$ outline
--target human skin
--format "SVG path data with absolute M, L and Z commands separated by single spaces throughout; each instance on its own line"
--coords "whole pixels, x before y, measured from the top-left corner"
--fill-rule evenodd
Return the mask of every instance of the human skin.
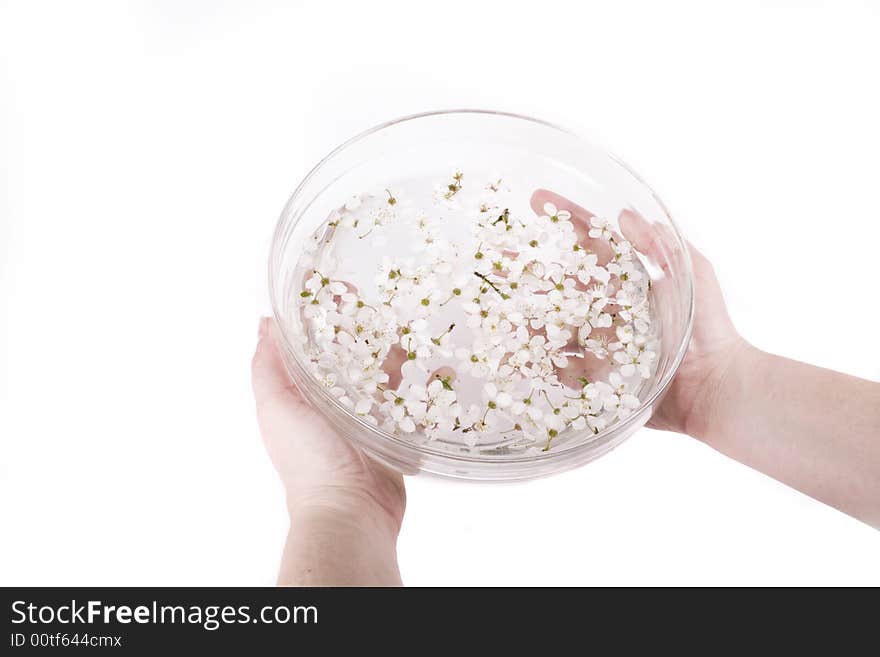
M 693 335 L 684 359 L 662 403 L 651 418 L 648 426 L 690 435 L 734 459 L 876 527 L 880 527 L 880 384 L 762 352 L 740 336 L 730 319 L 712 265 L 696 248 L 688 244 L 695 280 L 696 311 Z M 278 348 L 278 330 L 272 319 L 261 319 L 258 346 L 253 359 L 252 374 L 259 423 L 264 443 L 285 488 L 290 525 L 278 581 L 282 585 L 344 585 L 395 586 L 401 584 L 395 547 L 406 503 L 402 476 L 370 460 L 335 431 L 300 394 L 287 375 Z M 674 246 L 670 237 L 628 209 L 618 219 L 623 233 L 641 253 Z M 549 201 L 570 212 L 583 245 L 601 255 L 603 245 L 587 237 L 590 212 L 547 190 L 537 190 L 531 200 L 537 212 Z M 582 367 L 597 367 L 584 359 Z M 581 372 L 566 372 L 570 379 Z
M 648 426 L 688 434 L 732 458 L 871 525 L 880 529 L 880 384 L 764 352 L 741 337 L 730 320 L 712 265 L 694 246 L 689 246 L 695 276 L 697 305 L 693 336 L 687 354 L 664 400 L 652 418 Z
M 264 443 L 284 487 L 291 522 L 278 579 L 280 585 L 321 586 L 399 586 L 401 582 L 396 555 L 396 542 L 403 516 L 406 496 L 402 476 L 371 460 L 335 431 L 318 412 L 304 399 L 288 377 L 278 347 L 278 330 L 273 320 L 264 317 L 259 323 L 259 341 L 252 363 L 252 378 L 258 420 Z

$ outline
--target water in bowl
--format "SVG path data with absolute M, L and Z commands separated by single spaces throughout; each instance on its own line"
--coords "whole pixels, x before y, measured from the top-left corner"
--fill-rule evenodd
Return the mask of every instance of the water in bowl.
M 641 254 L 610 224 L 558 196 L 494 172 L 452 170 L 395 181 L 339 199 L 339 205 L 304 244 L 289 294 L 296 299 L 300 360 L 308 364 L 312 376 L 355 415 L 403 439 L 457 452 L 526 453 L 544 451 L 593 434 L 627 417 L 640 404 L 640 395 L 651 387 L 660 350 L 659 323 L 654 321 L 652 285 Z

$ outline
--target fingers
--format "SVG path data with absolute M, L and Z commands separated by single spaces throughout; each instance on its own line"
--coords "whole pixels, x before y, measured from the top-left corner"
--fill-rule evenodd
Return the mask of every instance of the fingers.
M 698 249 L 691 243 L 687 242 L 688 249 L 695 272 L 699 276 L 708 276 L 715 277 L 714 268 L 710 260 Z
M 406 353 L 399 345 L 395 345 L 390 351 L 382 367 L 383 371 L 390 377 L 387 383 L 389 389 L 397 390 L 402 382 L 402 366 L 406 361 Z M 432 372 L 428 377 L 425 384 L 428 385 L 435 380 L 447 381 L 450 384 L 456 380 L 457 375 L 455 370 L 449 366 L 441 366 Z
M 738 333 L 729 315 L 722 290 L 712 264 L 697 248 L 688 242 L 688 247 L 693 267 L 695 285 L 696 313 L 694 327 L 694 340 L 710 345 L 716 345 L 728 343 L 739 339 Z
M 381 368 L 389 377 L 387 384 L 391 389 L 397 389 L 402 381 L 402 366 L 407 360 L 407 353 L 399 344 L 395 344 L 390 349 L 385 359 L 382 364 Z M 345 285 L 347 292 L 355 295 L 359 294 L 359 290 L 354 284 L 347 281 L 340 281 Z M 335 298 L 336 303 L 340 302 L 340 298 Z
M 400 385 L 403 377 L 402 372 L 402 366 L 407 360 L 407 353 L 399 344 L 395 344 L 390 349 L 385 359 L 382 364 L 382 369 L 389 377 L 387 387 L 392 390 L 396 390 Z
M 581 379 L 585 378 L 589 381 L 595 381 L 605 379 L 611 371 L 612 367 L 609 359 L 599 359 L 589 352 L 584 352 L 582 358 L 570 358 L 567 366 L 557 372 L 557 377 L 560 383 L 574 390 L 580 390 L 584 385 Z
M 546 203 L 551 203 L 559 210 L 568 210 L 571 214 L 571 221 L 580 245 L 596 254 L 599 264 L 604 264 L 611 260 L 613 252 L 609 244 L 603 240 L 590 238 L 589 233 L 591 226 L 590 220 L 595 216 L 592 212 L 574 203 L 568 199 L 554 192 L 544 189 L 538 189 L 533 194 L 530 200 L 530 204 L 534 212 L 539 215 L 546 214 L 544 207 Z
M 564 197 L 546 189 L 537 189 L 532 195 L 530 201 L 531 208 L 539 216 L 546 214 L 544 207 L 546 203 L 551 203 L 560 210 L 568 210 L 571 214 L 571 220 L 580 243 L 584 243 L 589 240 L 590 220 L 594 214 Z
M 353 284 L 347 281 L 342 280 L 342 284 L 346 287 L 346 292 L 351 294 L 358 295 L 358 288 Z M 334 302 L 338 304 L 342 299 L 341 295 L 335 295 L 334 298 Z
M 268 317 L 262 317 L 259 324 L 259 340 L 252 362 L 252 382 L 254 397 L 259 408 L 267 402 L 278 397 L 280 393 L 287 393 L 295 400 L 302 401 L 298 391 L 289 378 L 279 351 L 277 341 L 277 328 L 274 321 Z
M 601 359 L 579 345 L 575 336 L 565 350 L 573 355 L 569 355 L 566 367 L 558 369 L 557 374 L 558 379 L 562 384 L 578 391 L 583 385 L 581 377 L 593 381 L 605 378 L 612 369 L 612 365 L 609 358 Z M 616 339 L 613 328 L 597 328 L 590 333 L 591 338 L 603 337 L 607 342 Z
M 651 225 L 642 215 L 631 209 L 623 209 L 619 216 L 619 225 L 624 236 L 635 248 L 643 253 L 653 255 L 658 245 L 656 244 L 657 236 Z
M 545 189 L 537 189 L 530 199 L 531 208 L 539 215 L 546 215 L 545 204 L 551 203 L 559 210 L 568 210 L 571 214 L 571 220 L 580 245 L 597 256 L 598 264 L 604 265 L 610 261 L 614 254 L 610 244 L 604 239 L 590 237 L 591 219 L 595 216 L 592 212 L 556 193 Z M 608 359 L 600 359 L 590 352 L 583 349 L 574 339 L 570 351 L 578 353 L 569 357 L 566 367 L 558 369 L 557 375 L 560 383 L 576 390 L 582 387 L 581 377 L 593 380 L 605 377 L 613 367 Z M 612 329 L 594 329 L 593 337 L 602 337 L 609 341 L 616 338 Z
M 631 243 L 636 250 L 648 256 L 650 260 L 661 267 L 664 271 L 668 271 L 668 261 L 678 249 L 676 240 L 669 227 L 663 224 L 653 224 L 647 221 L 641 214 L 631 209 L 624 209 L 619 216 L 619 224 L 624 237 Z
M 584 223 L 589 224 L 589 220 L 595 215 L 592 212 L 576 204 L 564 197 L 549 190 L 543 189 L 536 189 L 531 198 L 530 203 L 533 210 L 539 215 L 545 214 L 544 207 L 545 203 L 551 203 L 561 210 L 567 210 L 572 214 L 572 218 Z
M 661 268 L 664 274 L 653 280 L 653 310 L 661 326 L 672 328 L 682 324 L 681 310 L 683 300 L 681 293 L 672 280 L 681 248 L 670 227 L 664 224 L 652 224 L 632 210 L 625 210 L 620 217 L 621 229 L 634 248 L 645 255 L 651 263 Z M 685 242 L 693 267 L 695 287 L 696 311 L 693 333 L 693 340 L 698 343 L 716 344 L 738 338 L 737 334 L 726 308 L 718 281 L 710 261 L 691 243 Z M 674 348 L 676 330 L 664 330 L 660 337 L 664 350 L 671 352 Z
M 445 381 L 451 384 L 451 383 L 455 381 L 457 375 L 454 369 L 448 366 L 442 366 L 437 369 L 428 377 L 427 383 L 428 385 L 436 380 Z

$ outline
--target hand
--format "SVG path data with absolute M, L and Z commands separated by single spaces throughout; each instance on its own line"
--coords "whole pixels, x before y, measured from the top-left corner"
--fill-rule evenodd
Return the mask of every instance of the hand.
M 880 443 L 877 439 L 877 428 L 880 424 L 880 387 L 875 383 L 761 352 L 741 338 L 730 319 L 711 263 L 692 245 L 686 244 L 692 261 L 695 284 L 695 318 L 692 337 L 683 360 L 665 396 L 648 423 L 650 427 L 690 434 L 726 455 L 868 523 L 880 528 Z M 620 231 L 636 250 L 662 265 L 661 252 L 671 253 L 678 247 L 670 231 L 663 225 L 653 224 L 629 209 L 619 215 Z M 546 202 L 570 211 L 582 246 L 596 253 L 600 265 L 610 257 L 607 243 L 590 238 L 587 229 L 592 213 L 549 191 L 537 190 L 532 198 L 532 209 L 541 214 Z M 663 296 L 671 290 L 666 277 L 653 280 L 654 315 L 662 322 Z M 569 359 L 589 379 L 595 364 L 586 359 Z
M 648 425 L 654 428 L 687 433 L 696 437 L 703 437 L 713 421 L 713 411 L 718 394 L 732 365 L 743 366 L 755 351 L 737 332 L 729 317 L 713 267 L 705 256 L 688 243 L 695 278 L 696 312 L 692 338 L 686 355 L 663 401 L 655 411 Z M 570 212 L 581 246 L 597 254 L 600 266 L 607 263 L 612 253 L 606 241 L 589 237 L 590 220 L 593 213 L 550 191 L 539 189 L 532 195 L 531 206 L 536 213 L 543 214 L 545 202 Z M 624 237 L 633 244 L 634 248 L 650 257 L 662 249 L 675 249 L 675 242 L 665 226 L 653 225 L 631 210 L 624 210 L 619 217 L 619 224 Z M 607 362 L 586 358 L 570 360 L 572 364 L 559 377 L 569 385 L 585 374 L 595 377 L 607 375 Z M 662 292 L 655 284 L 655 297 Z M 611 333 L 605 337 L 614 339 Z
M 259 424 L 264 443 L 284 486 L 291 515 L 310 513 L 314 510 L 344 515 L 348 518 L 368 520 L 396 534 L 401 526 L 405 505 L 405 491 L 402 476 L 371 460 L 338 433 L 300 394 L 289 378 L 279 352 L 277 327 L 270 318 L 262 318 L 259 327 L 259 341 L 252 363 L 252 380 Z
M 692 337 L 684 358 L 661 404 L 655 411 L 648 425 L 653 428 L 679 432 L 704 440 L 716 418 L 719 395 L 732 369 L 747 367 L 758 352 L 739 335 L 730 319 L 712 263 L 691 244 L 687 244 L 692 263 L 695 282 L 695 316 Z M 635 220 L 622 217 L 621 222 L 622 230 L 627 233 L 626 225 Z

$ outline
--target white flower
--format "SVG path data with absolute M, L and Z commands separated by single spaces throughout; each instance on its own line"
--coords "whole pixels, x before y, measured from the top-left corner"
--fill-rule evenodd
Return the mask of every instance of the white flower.
M 533 400 L 534 394 L 528 397 L 514 401 L 510 408 L 511 414 L 515 417 L 524 415 L 534 422 L 541 420 L 544 414 L 537 402 Z
M 444 207 L 419 209 L 414 199 L 407 198 L 405 210 L 396 189 L 354 195 L 325 221 L 306 246 L 301 267 L 307 273 L 295 293 L 303 330 L 293 346 L 309 363 L 318 382 L 356 415 L 417 443 L 432 439 L 440 450 L 453 446 L 501 445 L 523 453 L 551 448 L 567 430 L 598 432 L 638 408 L 638 377 L 650 378 L 659 343 L 653 328 L 647 276 L 630 243 L 615 233 L 609 221 L 593 216 L 588 234 L 595 239 L 608 239 L 613 255 L 608 265 L 599 265 L 598 256 L 579 244 L 570 212 L 548 202 L 539 216 L 520 216 L 509 208 L 521 207 L 508 185 L 493 175 L 489 185 L 469 188 L 458 171 L 437 188 L 437 200 Z M 559 381 L 560 372 L 581 350 L 572 348 L 573 335 L 584 350 L 598 358 L 612 357 L 618 369 L 573 391 Z M 393 249 L 364 281 L 351 261 L 351 254 L 376 248 L 380 242 Z M 472 220 L 471 228 L 450 236 L 447 227 L 461 215 Z M 427 373 L 440 367 L 455 369 L 455 376 L 428 381 Z
M 642 378 L 648 379 L 651 375 L 651 366 L 655 356 L 654 352 L 639 347 L 632 343 L 628 343 L 625 349 L 614 352 L 614 360 L 621 364 L 620 373 L 625 377 L 632 376 L 637 370 Z
M 386 390 L 384 396 L 386 400 L 380 407 L 380 409 L 390 422 L 392 430 L 398 430 L 407 433 L 413 433 L 416 429 L 416 425 L 412 418 L 408 416 L 405 404 L 405 398 L 391 391 Z
M 552 237 L 549 233 L 542 231 L 538 224 L 533 223 L 528 225 L 522 232 L 519 252 L 519 256 L 525 264 L 536 263 L 543 266 L 539 277 L 543 278 L 546 265 L 554 262 L 558 257 L 558 251 L 555 247 Z
M 628 325 L 617 326 L 615 330 L 618 341 L 623 345 L 629 344 L 634 338 L 634 334 L 632 326 L 627 324 Z
M 612 326 L 612 319 L 610 314 L 596 310 L 594 305 L 591 309 L 588 318 L 589 322 L 593 328 L 607 328 Z
M 612 225 L 606 220 L 597 216 L 593 216 L 590 220 L 591 228 L 588 233 L 590 238 L 598 239 L 611 240 L 613 237 Z
M 481 350 L 471 347 L 470 349 L 466 348 L 460 348 L 456 349 L 455 354 L 459 361 L 456 370 L 464 374 L 468 374 L 477 378 L 484 378 L 488 375 L 489 371 L 486 354 Z
M 602 416 L 598 416 L 588 415 L 587 418 L 587 422 L 591 429 L 596 433 L 598 433 L 604 429 L 605 429 L 608 423 L 606 418 Z
M 399 431 L 405 433 L 413 433 L 416 429 L 416 425 L 412 418 L 407 415 L 405 409 L 401 404 L 383 405 L 391 431 Z
M 392 288 L 396 285 L 395 281 L 400 277 L 399 266 L 386 256 L 383 259 L 379 267 L 375 280 L 377 287 L 381 290 L 387 287 Z
M 631 414 L 632 410 L 636 409 L 640 404 L 638 397 L 634 394 L 632 385 L 628 383 L 616 372 L 609 373 L 609 383 L 617 396 L 619 401 L 618 408 L 618 417 L 624 418 Z
M 637 269 L 633 261 L 622 260 L 618 262 L 610 262 L 607 266 L 607 271 L 621 280 L 624 284 L 637 282 L 641 280 L 642 276 L 641 272 Z
M 571 217 L 571 213 L 566 210 L 558 210 L 554 203 L 546 202 L 543 207 L 544 212 L 551 222 L 568 221 Z
M 488 406 L 491 409 L 504 409 L 508 407 L 513 403 L 513 399 L 510 394 L 497 388 L 494 383 L 487 383 L 484 387 L 484 392 L 486 393 Z
M 423 385 L 411 384 L 407 390 L 404 397 L 404 405 L 407 412 L 416 422 L 421 422 L 425 417 L 427 413 L 428 399 L 427 387 Z
M 468 327 L 475 328 L 480 326 L 482 322 L 481 315 L 484 311 L 479 304 L 473 301 L 462 303 L 461 309 L 467 314 L 467 318 L 466 322 Z
M 591 280 L 595 280 L 603 286 L 607 284 L 610 278 L 610 272 L 604 267 L 598 265 L 598 256 L 594 253 L 588 253 L 582 250 L 577 251 L 570 269 L 580 282 L 586 285 L 590 283 Z

